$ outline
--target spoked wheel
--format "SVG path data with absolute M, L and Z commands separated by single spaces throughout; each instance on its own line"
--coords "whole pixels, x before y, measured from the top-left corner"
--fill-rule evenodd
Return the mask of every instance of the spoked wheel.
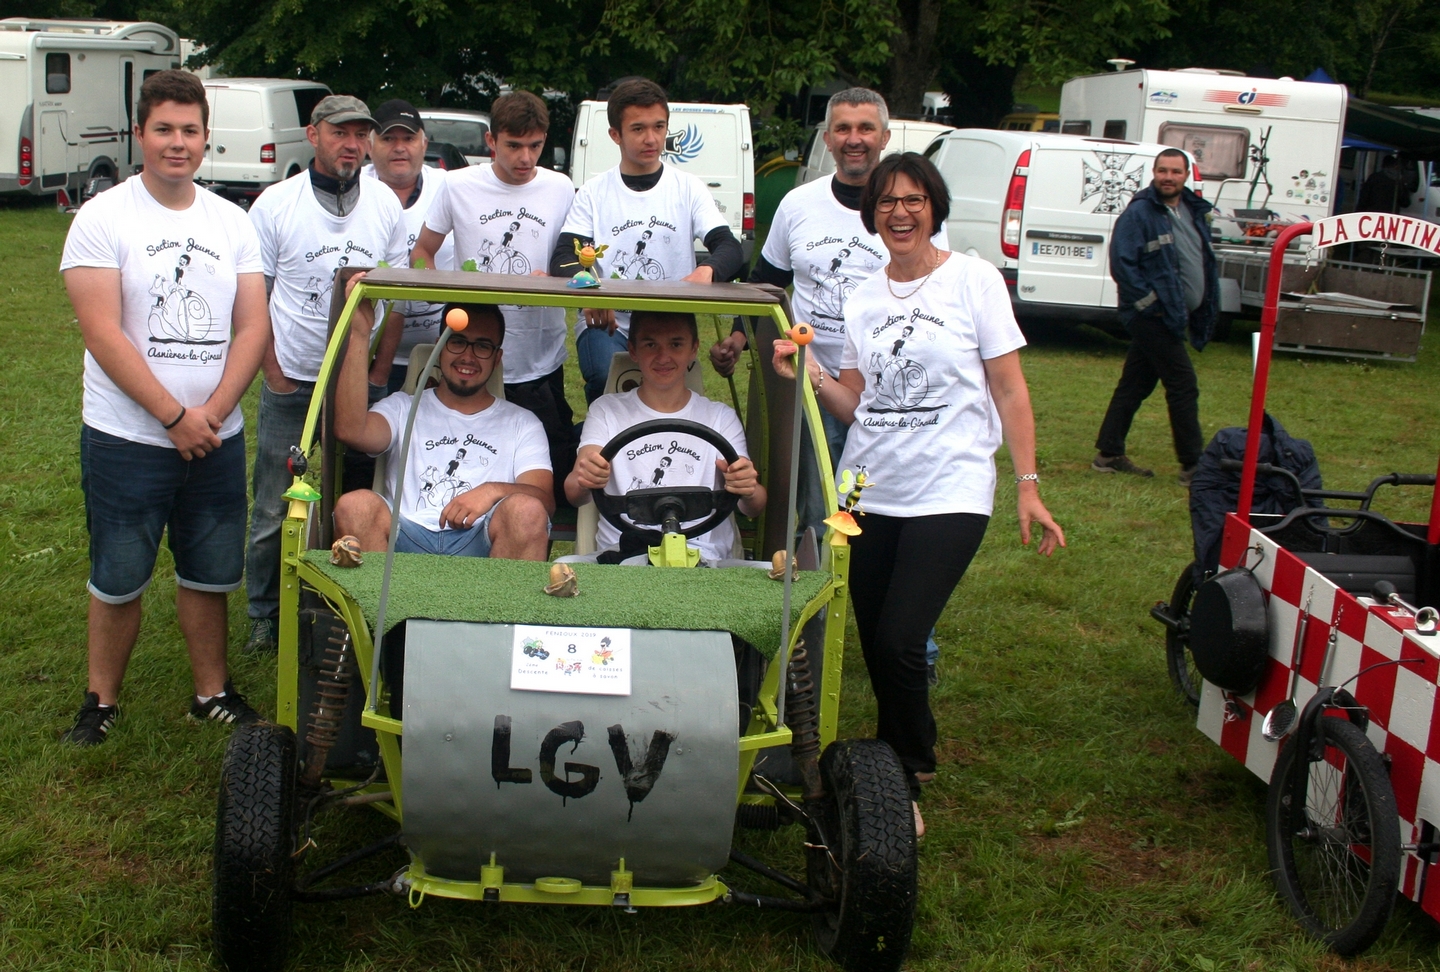
M 1400 838 L 1395 798 L 1383 762 L 1363 732 L 1346 719 L 1325 716 L 1318 731 L 1324 734 L 1324 759 L 1307 764 L 1302 787 L 1292 773 L 1293 761 L 1299 756 L 1293 737 L 1282 751 L 1274 767 L 1267 803 L 1267 842 L 1274 883 L 1303 927 L 1342 956 L 1360 954 L 1378 938 L 1390 916 L 1396 894 L 1401 858 Z
M 850 972 L 888 972 L 899 969 L 908 949 L 914 920 L 917 894 L 916 840 L 910 799 L 904 771 L 890 745 L 874 740 L 850 740 L 833 742 L 821 756 L 820 773 L 826 796 L 815 813 L 818 833 L 812 831 L 807 856 L 807 884 L 835 904 L 814 917 L 814 927 L 820 951 Z
M 229 972 L 278 972 L 285 964 L 291 930 L 296 772 L 296 739 L 289 727 L 263 723 L 238 726 L 228 743 L 222 767 L 214 853 L 213 942 L 220 959 Z
M 1193 568 L 1195 564 L 1186 567 L 1179 578 L 1169 603 L 1168 615 L 1177 622 L 1174 627 L 1167 627 L 1166 638 L 1167 666 L 1172 683 L 1183 698 L 1193 706 L 1199 706 L 1202 678 L 1190 650 L 1190 613 L 1195 591 Z

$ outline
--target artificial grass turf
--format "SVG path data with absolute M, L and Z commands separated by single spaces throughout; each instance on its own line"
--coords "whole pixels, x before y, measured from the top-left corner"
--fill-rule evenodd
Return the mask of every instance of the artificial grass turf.
M 727 631 L 750 643 L 766 658 L 775 656 L 781 637 L 782 583 L 755 567 L 680 570 L 574 563 L 580 594 L 572 598 L 553 597 L 542 592 L 549 575 L 549 563 L 397 553 L 386 614 L 386 630 L 405 618 L 592 627 Z M 370 553 L 359 568 L 340 568 L 329 563 L 329 550 L 312 550 L 303 554 L 306 561 L 344 589 L 359 603 L 370 626 L 375 625 L 383 571 L 384 554 Z M 805 604 L 819 595 L 831 577 L 827 571 L 801 571 L 792 585 L 792 618 L 798 618 Z

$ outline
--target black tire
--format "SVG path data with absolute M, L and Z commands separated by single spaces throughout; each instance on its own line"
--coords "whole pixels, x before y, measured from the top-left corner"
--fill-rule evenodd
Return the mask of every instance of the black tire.
M 1186 567 L 1178 579 L 1169 604 L 1168 614 L 1178 622 L 1175 628 L 1166 628 L 1166 655 L 1168 672 L 1173 685 L 1180 694 L 1191 706 L 1198 707 L 1203 678 L 1198 669 L 1190 650 L 1189 628 L 1191 608 L 1195 592 L 1193 562 Z
M 850 972 L 891 972 L 900 968 L 910 943 L 916 908 L 917 890 L 916 842 L 912 807 L 905 773 L 890 745 L 874 740 L 848 740 L 832 743 L 821 756 L 820 774 L 827 797 L 818 806 L 819 833 L 812 833 L 807 856 L 807 875 L 810 886 L 835 903 L 830 910 L 814 915 L 814 928 L 820 951 Z
M 1306 802 L 1303 827 L 1297 832 L 1292 817 L 1295 784 L 1290 773 L 1296 751 L 1293 735 L 1280 754 L 1273 771 L 1267 802 L 1266 827 L 1270 863 L 1275 884 L 1302 926 L 1341 956 L 1353 956 L 1367 949 L 1381 934 L 1394 906 L 1401 863 L 1400 835 L 1395 798 L 1382 759 L 1362 731 L 1344 718 L 1326 717 L 1320 721 L 1325 743 L 1325 759 L 1308 764 L 1304 787 Z
M 218 803 L 214 863 L 212 930 L 214 947 L 222 964 L 231 972 L 279 972 L 285 964 L 291 932 L 295 803 L 297 758 L 295 734 L 287 727 L 265 723 L 238 726 L 228 744 L 223 763 Z

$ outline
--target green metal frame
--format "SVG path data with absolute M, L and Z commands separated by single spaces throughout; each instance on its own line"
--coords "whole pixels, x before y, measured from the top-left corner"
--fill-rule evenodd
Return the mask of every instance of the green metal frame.
M 473 301 L 478 293 L 499 304 L 655 310 L 754 316 L 768 309 L 782 335 L 789 326 L 782 306 L 697 299 L 609 297 L 601 290 L 538 294 L 482 288 L 371 285 L 362 280 L 350 294 L 330 338 L 299 443 L 306 456 L 313 451 L 326 390 L 342 358 L 354 310 L 363 299 L 421 300 L 434 303 Z M 328 577 L 302 560 L 310 519 L 321 494 L 297 476 L 285 494 L 290 506 L 281 532 L 281 583 L 277 670 L 277 721 L 300 731 L 298 642 L 301 585 L 307 586 L 326 600 L 350 630 L 357 668 L 364 683 L 372 667 L 375 647 L 360 605 Z M 703 904 L 725 896 L 728 889 L 716 876 L 688 888 L 635 888 L 622 859 L 609 887 L 589 887 L 560 877 L 531 883 L 505 883 L 502 865 L 492 860 L 475 882 L 441 878 L 425 873 L 420 861 L 413 859 L 407 874 L 414 908 L 428 895 L 462 899 L 533 903 L 655 907 Z M 795 614 L 785 657 L 791 657 L 806 622 L 828 607 L 823 668 L 818 685 L 821 746 L 836 739 L 848 602 L 849 547 L 832 530 L 827 535 L 829 583 Z M 769 665 L 750 724 L 739 740 L 740 802 L 770 802 L 772 798 L 744 793 L 758 751 L 791 743 L 791 729 L 777 725 L 777 702 L 782 686 L 780 664 Z M 376 712 L 364 711 L 361 724 L 375 731 L 388 784 L 367 788 L 374 791 L 390 790 L 393 800 L 373 806 L 400 822 L 403 818 L 401 719 L 389 710 L 389 693 L 380 692 Z M 804 409 L 813 444 L 826 441 L 815 396 L 807 379 L 803 381 Z M 838 506 L 828 454 L 817 452 L 827 508 L 833 511 Z M 769 415 L 762 376 L 754 373 L 764 418 L 759 454 L 767 455 Z M 749 322 L 745 324 L 753 367 L 756 343 Z

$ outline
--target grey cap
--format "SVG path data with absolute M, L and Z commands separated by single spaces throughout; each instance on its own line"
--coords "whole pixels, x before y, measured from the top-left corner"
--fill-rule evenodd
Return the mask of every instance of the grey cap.
M 378 127 L 365 102 L 353 96 L 331 94 L 317 103 L 311 113 L 310 124 L 317 125 L 324 120 L 336 125 L 354 121 L 365 121 L 373 127 Z

